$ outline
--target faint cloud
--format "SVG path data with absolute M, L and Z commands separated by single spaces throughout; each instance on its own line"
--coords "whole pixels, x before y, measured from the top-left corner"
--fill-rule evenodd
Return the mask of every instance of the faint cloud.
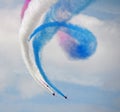
M 56 105 L 51 104 L 47 105 L 48 104 L 40 104 L 36 103 L 38 104 L 30 103 L 24 103 L 20 105 L 18 104 L 14 104 L 14 106 L 10 104 L 9 106 L 8 104 L 6 109 L 3 104 L 0 109 L 2 112 L 9 112 L 9 110 L 11 110 L 17 112 L 24 112 L 22 111 L 29 112 L 33 112 L 33 111 L 37 112 L 41 111 L 50 112 L 62 112 L 60 111 L 65 112 L 81 112 L 79 111 L 84 112 L 120 112 L 118 111 L 113 109 L 109 109 L 101 106 L 92 105 L 88 105 L 74 104 L 54 104 Z
M 37 85 L 37 83 L 33 80 L 30 79 L 32 78 L 26 77 L 24 79 L 24 75 L 22 78 L 21 76 L 21 80 L 19 80 L 17 87 L 17 88 L 19 92 L 21 97 L 24 99 L 28 98 L 29 99 L 33 97 L 34 96 L 38 95 L 42 95 L 44 93 L 44 89 L 42 88 L 40 87 L 42 86 Z
M 22 4 L 24 0 L 1 0 L 0 3 L 1 1 L 0 6 L 0 8 L 4 9 L 7 8 L 7 9 L 11 8 L 15 8 L 20 5 L 21 5 L 21 2 Z

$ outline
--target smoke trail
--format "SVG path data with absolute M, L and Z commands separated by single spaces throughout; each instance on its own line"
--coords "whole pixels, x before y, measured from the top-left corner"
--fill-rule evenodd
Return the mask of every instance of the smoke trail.
M 56 87 L 55 87 L 48 78 L 44 70 L 43 69 L 41 60 L 42 56 L 42 50 L 45 45 L 50 41 L 57 32 L 59 36 L 59 42 L 64 51 L 66 52 L 68 56 L 74 59 L 86 59 L 93 55 L 96 49 L 97 43 L 96 39 L 92 33 L 86 29 L 79 26 L 74 25 L 68 22 L 74 16 L 78 14 L 87 7 L 94 1 L 92 0 L 43 0 L 26 0 L 25 5 L 24 5 L 21 17 L 23 18 L 22 21 L 19 35 L 20 39 L 21 47 L 24 60 L 27 67 L 34 79 L 40 83 L 45 87 L 54 95 L 52 88 L 59 94 L 66 98 L 68 98 Z M 31 52 L 30 45 L 32 42 L 33 56 L 31 59 Z M 42 15 L 46 13 L 46 14 L 43 21 L 42 20 Z M 38 28 L 37 26 L 38 22 L 40 24 Z
M 42 25 L 35 30 L 34 31 L 32 35 L 30 37 L 30 41 L 33 37 L 34 38 L 32 43 L 33 45 L 33 49 L 35 57 L 35 61 L 38 68 L 45 81 L 56 91 L 61 95 L 64 96 L 66 96 L 52 84 L 47 77 L 44 71 L 43 70 L 41 63 L 41 55 L 43 47 L 44 47 L 49 40 L 53 38 L 54 32 L 52 35 L 51 32 L 46 34 L 47 33 L 41 33 L 45 31 L 44 30 L 47 32 L 49 32 L 49 28 L 50 29 L 62 28 L 59 30 L 66 32 L 69 36 L 70 34 L 71 38 L 76 39 L 74 40 L 78 42 L 73 44 L 75 44 L 75 45 L 70 47 L 70 48 L 67 45 L 65 40 L 64 43 L 66 44 L 64 44 L 65 49 L 69 51 L 70 50 L 70 54 L 72 57 L 83 58 L 81 59 L 86 58 L 90 56 L 95 52 L 97 43 L 96 40 L 96 39 L 93 34 L 86 29 L 84 29 L 80 27 L 70 24 L 68 24 L 64 22 L 53 22 L 49 23 Z M 74 50 L 72 49 L 71 48 L 74 48 Z M 40 53 L 40 57 L 39 55 Z

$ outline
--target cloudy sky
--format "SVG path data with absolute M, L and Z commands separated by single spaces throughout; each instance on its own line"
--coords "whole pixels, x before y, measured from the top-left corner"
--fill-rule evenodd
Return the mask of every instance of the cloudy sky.
M 120 31 L 119 33 L 120 25 L 120 0 L 97 0 L 87 8 L 79 15 L 73 18 L 70 22 L 74 24 L 77 24 L 86 28 L 93 32 L 97 39 L 98 44 L 97 49 L 95 54 L 87 60 L 78 60 L 80 61 L 69 60 L 64 52 L 60 48 L 56 39 L 51 40 L 46 46 L 43 51 L 43 60 L 44 67 L 49 77 L 54 83 L 59 88 L 68 96 L 68 100 L 65 100 L 58 95 L 54 97 L 45 91 L 44 89 L 37 85 L 28 72 L 22 58 L 20 49 L 19 42 L 18 34 L 20 26 L 20 11 L 24 0 L 0 0 L 0 112 L 63 112 L 120 112 L 120 49 Z

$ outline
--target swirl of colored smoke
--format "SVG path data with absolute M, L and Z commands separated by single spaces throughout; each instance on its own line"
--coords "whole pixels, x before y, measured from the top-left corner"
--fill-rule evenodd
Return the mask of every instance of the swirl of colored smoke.
M 47 88 L 55 95 L 53 91 L 54 90 L 59 94 L 64 97 L 67 98 L 56 86 L 54 86 L 48 78 L 44 70 L 43 69 L 41 61 L 42 55 L 42 50 L 45 45 L 53 38 L 56 33 L 58 34 L 59 42 L 60 45 L 70 58 L 77 60 L 78 59 L 86 59 L 93 55 L 95 53 L 97 45 L 97 41 L 94 35 L 88 30 L 79 26 L 69 23 L 69 20 L 76 15 L 77 15 L 89 5 L 94 1 L 92 0 L 61 0 L 55 1 L 49 0 L 41 1 L 43 0 L 32 0 L 30 3 L 30 0 L 25 0 L 27 1 L 23 8 L 23 12 L 22 15 L 23 19 L 22 26 L 20 33 L 22 37 L 23 38 L 21 43 L 23 43 L 22 46 L 23 52 L 23 56 L 27 66 L 32 75 L 37 81 L 41 83 Z M 45 14 L 44 19 L 39 26 L 35 27 L 37 22 L 34 23 L 34 21 L 38 21 L 41 16 L 44 12 Z M 29 43 L 32 43 L 33 54 L 33 58 L 30 57 Z M 35 1 L 39 3 L 41 6 L 40 1 L 42 2 L 42 6 L 41 7 L 37 4 L 38 8 L 34 8 Z M 45 4 L 45 1 L 47 2 L 49 1 L 49 3 Z M 39 7 L 40 7 L 40 11 L 38 11 Z M 25 12 L 26 8 L 28 10 Z M 30 21 L 29 17 L 30 18 L 32 19 Z M 40 76 L 41 73 L 41 78 Z

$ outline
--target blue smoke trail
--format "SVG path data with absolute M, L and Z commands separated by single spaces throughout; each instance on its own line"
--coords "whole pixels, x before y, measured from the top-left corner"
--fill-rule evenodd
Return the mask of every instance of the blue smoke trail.
M 80 43 L 84 43 L 82 44 L 77 44 L 76 49 L 76 51 L 74 52 L 70 52 L 72 56 L 77 55 L 78 58 L 86 58 L 90 56 L 95 52 L 97 44 L 96 39 L 92 33 L 86 29 L 84 29 L 80 27 L 70 24 L 68 24 L 64 22 L 49 22 L 51 23 L 47 23 L 40 26 L 36 29 L 34 31 L 30 37 L 30 41 L 34 36 L 34 38 L 32 42 L 34 55 L 35 57 L 35 62 L 41 74 L 46 82 L 58 93 L 64 97 L 66 96 L 52 84 L 47 77 L 44 71 L 43 70 L 41 63 L 41 57 L 42 49 L 51 38 L 52 40 L 52 38 L 54 34 L 55 33 L 48 30 L 52 30 L 57 29 L 59 28 L 62 31 L 64 31 L 70 35 L 72 35 L 70 36 L 79 42 Z M 92 47 L 89 46 L 89 44 L 90 46 L 92 42 Z M 43 32 L 47 32 L 48 33 L 43 33 Z M 78 52 L 76 55 L 75 52 Z M 40 52 L 40 57 L 39 55 Z
M 58 0 L 58 2 L 54 5 L 51 8 L 46 15 L 44 20 L 43 25 L 42 25 L 35 30 L 34 31 L 30 37 L 30 41 L 33 37 L 32 46 L 33 44 L 33 49 L 35 60 L 35 62 L 42 76 L 47 83 L 58 93 L 64 97 L 66 97 L 64 94 L 51 83 L 43 70 L 41 63 L 41 57 L 42 49 L 51 38 L 52 40 L 52 38 L 57 31 L 60 30 L 66 33 L 76 40 L 78 41 L 76 43 L 72 43 L 74 47 L 74 49 L 72 49 L 72 47 L 69 48 L 63 45 L 62 46 L 64 49 L 69 55 L 71 57 L 78 59 L 85 59 L 92 55 L 95 52 L 97 44 L 96 40 L 92 33 L 86 29 L 70 24 L 64 23 L 68 21 L 72 18 L 72 17 L 78 14 L 88 6 L 94 0 Z M 69 37 L 68 40 L 69 41 L 70 41 Z M 39 55 L 40 52 L 40 57 Z
M 53 5 L 46 15 L 44 22 L 44 23 L 49 22 L 57 21 L 62 22 L 68 21 L 69 20 L 74 16 L 78 14 L 87 7 L 94 1 L 96 0 L 58 0 L 58 2 L 54 5 Z
M 51 10 L 49 10 L 45 17 L 43 24 L 51 22 L 56 22 L 54 21 L 62 22 L 66 22 L 70 20 L 73 16 L 77 15 L 83 10 L 87 7 L 94 1 L 96 0 L 58 0 L 58 2 L 51 7 Z M 62 43 L 61 46 L 66 53 L 71 57 L 74 58 L 76 57 L 76 60 L 78 56 L 77 55 L 77 51 L 81 52 L 79 50 L 80 47 L 78 47 L 80 46 L 76 47 L 76 54 L 75 52 L 73 53 L 72 54 L 72 50 L 67 51 L 64 45 Z M 50 30 L 51 34 L 55 34 L 59 29 L 61 27 L 55 27 L 51 29 Z M 44 29 L 43 34 L 48 32 L 45 30 Z M 70 38 L 67 38 L 68 41 L 70 41 Z M 73 44 L 72 42 L 71 44 Z

